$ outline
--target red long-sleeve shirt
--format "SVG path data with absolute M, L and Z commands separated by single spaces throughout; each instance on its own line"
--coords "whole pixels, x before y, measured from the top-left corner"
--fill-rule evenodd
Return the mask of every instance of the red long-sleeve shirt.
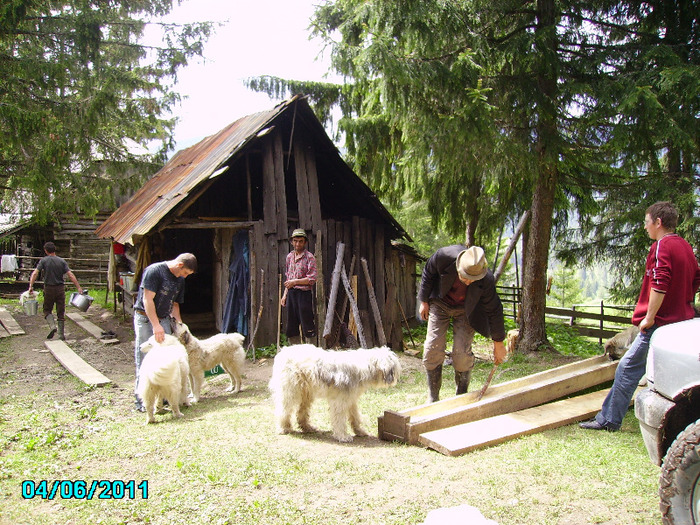
M 664 294 L 664 299 L 655 317 L 655 324 L 659 326 L 691 319 L 695 314 L 692 304 L 700 284 L 700 268 L 691 247 L 688 242 L 676 234 L 668 234 L 652 244 L 646 260 L 646 269 L 638 301 L 633 314 L 632 321 L 634 325 L 639 325 L 647 313 L 650 293 L 651 289 Z

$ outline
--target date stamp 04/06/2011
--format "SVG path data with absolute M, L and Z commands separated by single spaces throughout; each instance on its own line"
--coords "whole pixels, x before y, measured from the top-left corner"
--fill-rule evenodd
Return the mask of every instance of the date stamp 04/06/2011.
M 103 500 L 142 499 L 148 499 L 148 481 L 144 480 L 137 483 L 135 480 L 94 480 L 90 481 L 82 480 L 42 480 L 38 481 L 26 480 L 21 483 L 21 494 L 24 499 L 30 499 L 39 498 L 48 500 L 61 499 L 82 499 L 86 500 L 99 499 Z

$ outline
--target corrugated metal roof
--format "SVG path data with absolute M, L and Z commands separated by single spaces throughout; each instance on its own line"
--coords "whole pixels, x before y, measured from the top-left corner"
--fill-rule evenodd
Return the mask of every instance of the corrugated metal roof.
M 271 110 L 250 115 L 240 119 L 213 135 L 186 149 L 179 152 L 137 192 L 111 215 L 96 231 L 96 235 L 101 238 L 111 238 L 118 243 L 135 245 L 139 237 L 148 234 L 159 222 L 194 190 L 213 175 L 234 155 L 240 151 L 276 118 L 302 97 L 297 96 L 280 104 Z M 372 204 L 377 212 L 395 227 L 397 232 L 410 240 L 407 234 L 366 186 L 348 167 L 347 169 L 364 189 L 374 197 Z
M 96 231 L 96 235 L 101 238 L 112 238 L 115 242 L 134 244 L 134 237 L 143 236 L 153 229 L 163 217 L 185 198 L 201 183 L 209 178 L 223 164 L 271 121 L 288 107 L 296 98 L 277 105 L 273 110 L 248 115 L 229 125 L 217 133 L 178 153 L 138 191 L 124 204 L 113 213 Z

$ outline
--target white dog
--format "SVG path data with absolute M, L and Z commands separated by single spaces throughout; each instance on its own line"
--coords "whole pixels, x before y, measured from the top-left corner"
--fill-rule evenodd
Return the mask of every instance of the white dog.
M 239 393 L 242 384 L 241 373 L 245 359 L 245 352 L 243 348 L 244 336 L 238 333 L 220 333 L 206 339 L 201 340 L 192 335 L 185 323 L 176 323 L 175 333 L 179 341 L 185 346 L 188 356 L 190 370 L 189 374 L 193 399 L 194 403 L 199 400 L 201 388 L 204 380 L 205 370 L 210 370 L 220 364 L 230 378 L 231 386 L 225 391 Z
M 356 436 L 366 436 L 367 432 L 363 429 L 357 402 L 361 394 L 369 388 L 387 387 L 395 385 L 401 373 L 400 363 L 396 355 L 387 347 L 342 351 L 327 351 L 308 344 L 301 344 L 283 348 L 275 357 L 269 388 L 273 395 L 278 431 L 283 434 L 292 431 L 292 419 L 295 415 L 302 432 L 315 432 L 309 421 L 310 408 L 315 398 L 324 396 L 329 404 L 333 438 L 341 442 L 349 442 L 354 439 L 347 431 L 347 421 Z
M 188 406 L 187 395 L 187 381 L 189 373 L 189 367 L 186 349 L 174 336 L 166 334 L 163 343 L 158 344 L 153 336 L 147 341 L 141 345 L 141 349 L 145 354 L 139 370 L 138 393 L 144 403 L 147 414 L 147 423 L 155 423 L 154 413 L 164 398 L 168 400 L 174 417 L 183 417 L 179 407 L 181 403 Z

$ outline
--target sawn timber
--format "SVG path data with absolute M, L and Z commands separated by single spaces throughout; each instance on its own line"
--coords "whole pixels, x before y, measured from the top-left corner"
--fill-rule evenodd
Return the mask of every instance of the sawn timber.
M 398 441 L 420 446 L 422 434 L 500 415 L 514 412 L 544 404 L 608 382 L 613 380 L 618 361 L 609 361 L 608 356 L 602 355 L 562 366 L 521 378 L 491 386 L 481 400 L 477 401 L 478 391 L 468 393 L 400 411 L 386 411 L 378 419 L 378 435 L 381 440 Z

